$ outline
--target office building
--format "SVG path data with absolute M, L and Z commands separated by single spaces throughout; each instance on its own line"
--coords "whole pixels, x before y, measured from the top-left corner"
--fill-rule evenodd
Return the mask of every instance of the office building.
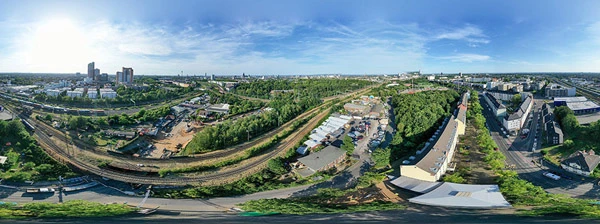
M 546 86 L 545 90 L 546 98 L 547 96 L 550 100 L 551 99 L 555 97 L 574 97 L 576 94 L 576 88 L 574 87 L 568 88 L 557 84 L 551 83 Z
M 87 77 L 91 79 L 92 80 L 94 80 L 95 64 L 96 63 L 92 62 L 88 64 L 88 70 Z
M 129 84 L 133 83 L 133 70 L 134 69 L 130 68 L 123 67 L 123 68 L 122 72 L 117 72 L 116 77 L 116 82 L 119 84 Z
M 96 81 L 99 79 L 100 75 L 100 69 L 96 68 L 95 67 L 94 72 L 93 80 Z

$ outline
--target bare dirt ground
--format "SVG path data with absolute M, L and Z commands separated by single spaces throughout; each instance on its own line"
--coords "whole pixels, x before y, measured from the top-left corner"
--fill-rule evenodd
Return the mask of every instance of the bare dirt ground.
M 342 204 L 351 204 L 349 205 L 356 204 L 367 203 L 372 202 L 377 200 L 380 201 L 387 201 L 396 203 L 400 202 L 404 202 L 405 200 L 401 198 L 393 192 L 382 182 L 371 187 L 363 188 L 353 192 L 348 193 L 343 197 L 338 198 L 332 201 L 329 201 L 329 203 Z
M 167 133 L 164 131 L 160 131 L 154 140 L 152 140 L 152 144 L 157 148 L 152 153 L 152 157 L 160 158 L 164 149 L 171 150 L 169 151 L 177 152 L 176 146 L 181 143 L 183 149 L 193 138 L 196 132 L 197 132 L 202 128 L 198 125 L 195 125 L 194 122 L 189 122 L 192 128 L 192 131 L 186 132 L 188 122 L 182 121 L 172 128 L 171 132 Z

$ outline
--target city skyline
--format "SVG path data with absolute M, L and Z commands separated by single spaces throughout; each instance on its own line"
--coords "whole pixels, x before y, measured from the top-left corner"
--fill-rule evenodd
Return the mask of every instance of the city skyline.
M 7 52 L 0 57 L 0 72 L 85 73 L 85 65 L 93 60 L 111 74 L 124 66 L 136 68 L 136 74 L 147 75 L 205 74 L 363 74 L 389 74 L 419 70 L 425 73 L 528 72 L 600 72 L 600 57 L 595 54 L 600 48 L 600 16 L 595 13 L 600 3 L 592 1 L 561 2 L 557 1 L 485 1 L 408 2 L 382 1 L 365 3 L 358 1 L 309 1 L 293 2 L 261 1 L 257 3 L 238 1 L 177 1 L 173 3 L 152 0 L 140 5 L 132 1 L 114 1 L 92 2 L 62 1 L 49 2 L 39 1 L 2 1 L 0 5 L 0 30 L 4 35 L 0 39 L 0 51 Z M 94 14 L 86 13 L 86 9 L 94 9 Z

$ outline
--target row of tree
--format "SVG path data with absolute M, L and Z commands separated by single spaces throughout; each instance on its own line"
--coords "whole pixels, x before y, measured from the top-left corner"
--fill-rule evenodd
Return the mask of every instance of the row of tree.
M 310 97 L 298 100 L 294 99 L 294 94 L 282 94 L 273 99 L 268 105 L 272 110 L 242 118 L 235 121 L 228 120 L 215 126 L 206 127 L 195 135 L 191 142 L 186 146 L 185 153 L 202 153 L 226 148 L 244 142 L 274 129 L 280 125 L 296 117 L 308 109 L 317 105 L 321 102 L 319 99 Z
M 450 115 L 460 95 L 455 90 L 448 90 L 446 91 L 433 91 L 421 92 L 413 94 L 402 94 L 394 93 L 392 96 L 392 105 L 394 109 L 395 123 L 397 127 L 395 136 L 394 136 L 390 145 L 392 159 L 396 160 L 410 153 L 419 147 L 422 147 L 427 140 L 432 136 L 438 126 L 442 123 L 443 119 Z
M 271 94 L 271 91 L 284 90 L 289 92 L 292 91 L 300 97 L 310 96 L 320 98 L 346 93 L 346 92 L 362 88 L 372 84 L 374 82 L 364 80 L 348 79 L 295 79 L 291 80 L 283 79 L 268 79 L 270 80 L 265 80 L 246 83 L 239 83 L 241 84 L 232 91 L 237 94 L 251 97 L 268 99 L 280 93 L 275 93 Z
M 213 91 L 208 91 L 210 98 L 210 104 L 218 104 L 225 103 L 230 105 L 230 109 L 229 114 L 232 115 L 242 114 L 250 111 L 258 109 L 263 106 L 263 103 L 259 101 L 248 100 L 242 99 L 232 94 L 227 93 L 223 94 Z
M 64 177 L 67 175 L 74 175 L 74 173 L 70 172 L 69 168 L 63 165 L 58 163 L 52 159 L 44 152 L 42 148 L 37 145 L 35 139 L 31 137 L 19 120 L 15 120 L 7 122 L 0 120 L 0 141 L 1 149 L 0 154 L 7 157 L 7 161 L 1 166 L 3 172 L 0 172 L 0 178 L 9 181 L 42 180 L 55 179 L 60 175 Z

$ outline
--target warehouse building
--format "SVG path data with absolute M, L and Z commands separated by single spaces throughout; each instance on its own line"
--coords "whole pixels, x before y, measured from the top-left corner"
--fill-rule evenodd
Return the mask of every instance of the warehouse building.
M 586 114 L 600 112 L 600 106 L 593 102 L 588 100 L 587 98 L 582 96 L 583 97 L 555 97 L 554 100 L 554 105 L 555 107 L 562 106 L 566 106 L 570 108 L 576 115 L 582 114 Z

